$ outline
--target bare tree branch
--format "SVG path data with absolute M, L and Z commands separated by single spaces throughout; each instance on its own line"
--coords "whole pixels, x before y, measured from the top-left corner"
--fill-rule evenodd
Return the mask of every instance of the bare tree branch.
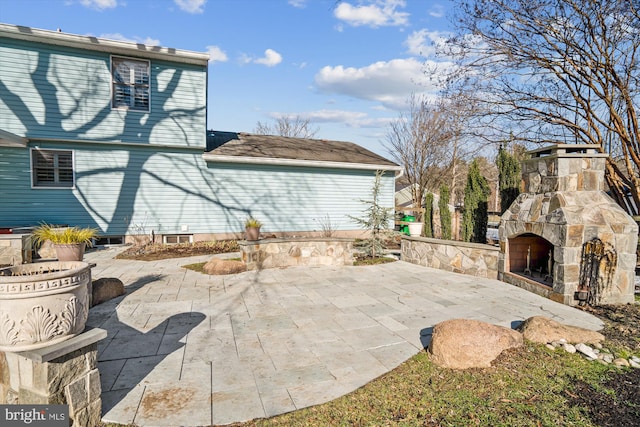
M 446 46 L 446 53 L 457 56 L 459 66 L 449 75 L 447 93 L 464 93 L 474 98 L 478 106 L 473 128 L 483 132 L 486 139 L 505 140 L 505 134 L 513 132 L 517 140 L 532 143 L 586 143 L 599 145 L 601 150 L 610 154 L 606 169 L 607 181 L 615 199 L 636 216 L 640 205 L 640 130 L 638 122 L 638 103 L 640 99 L 640 3 L 636 0 L 455 0 L 457 30 Z M 634 203 L 621 203 L 629 193 Z
M 311 129 L 310 124 L 310 119 L 304 119 L 299 116 L 283 116 L 279 118 L 272 125 L 258 121 L 254 133 L 262 135 L 276 135 L 288 137 L 293 137 L 311 139 L 315 137 L 319 129 Z

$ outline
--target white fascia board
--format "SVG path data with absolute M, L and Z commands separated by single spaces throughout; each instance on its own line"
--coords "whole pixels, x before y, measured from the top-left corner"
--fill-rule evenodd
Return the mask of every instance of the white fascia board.
M 0 146 L 7 147 L 20 147 L 24 148 L 27 147 L 28 139 L 0 129 Z
M 208 65 L 209 54 L 205 53 L 155 46 L 150 46 L 140 43 L 129 42 L 105 39 L 92 36 L 84 36 L 15 25 L 0 24 L 0 37 L 50 44 L 122 55 L 164 60 L 204 66 Z
M 261 157 L 239 156 L 234 156 L 216 155 L 205 152 L 202 156 L 204 160 L 208 162 L 229 163 L 265 165 L 293 166 L 306 167 L 329 168 L 347 169 L 368 170 L 386 170 L 390 171 L 401 172 L 402 168 L 399 166 L 358 163 L 337 162 L 329 161 L 318 161 L 294 159 L 271 158 Z

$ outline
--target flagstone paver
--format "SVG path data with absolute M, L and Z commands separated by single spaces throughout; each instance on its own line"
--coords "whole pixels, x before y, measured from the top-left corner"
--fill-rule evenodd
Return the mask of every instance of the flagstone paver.
M 424 348 L 435 324 L 450 318 L 470 318 L 510 327 L 531 316 L 543 315 L 565 323 L 598 330 L 603 324 L 591 315 L 498 281 L 455 274 L 402 262 L 362 267 L 296 267 L 247 272 L 229 276 L 209 276 L 186 270 L 180 266 L 210 259 L 206 256 L 148 262 L 113 259 L 118 249 L 89 252 L 85 260 L 96 264 L 92 271 L 93 277 L 118 277 L 125 283 L 127 294 L 90 309 L 88 325 L 106 329 L 109 336 L 98 345 L 98 363 L 101 375 L 104 421 L 143 426 L 201 426 L 225 424 L 278 414 L 325 402 L 348 393 L 394 368 Z

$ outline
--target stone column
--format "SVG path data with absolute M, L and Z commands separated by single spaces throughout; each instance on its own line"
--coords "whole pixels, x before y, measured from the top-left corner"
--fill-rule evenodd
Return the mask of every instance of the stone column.
M 36 350 L 19 352 L 0 352 L 0 404 L 65 404 L 69 406 L 69 415 L 72 427 L 99 426 L 101 419 L 101 393 L 100 376 L 97 367 L 97 343 L 108 335 L 105 330 L 94 328 L 62 342 Z

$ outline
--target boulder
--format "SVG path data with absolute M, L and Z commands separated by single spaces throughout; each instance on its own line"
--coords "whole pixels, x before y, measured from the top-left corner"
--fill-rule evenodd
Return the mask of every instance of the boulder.
M 556 341 L 565 340 L 566 342 L 574 344 L 579 343 L 587 343 L 594 344 L 604 341 L 605 337 L 601 333 L 587 329 L 563 324 L 551 319 L 541 316 L 535 316 L 529 318 L 517 328 L 523 334 L 524 338 L 532 342 L 544 344 Z
M 92 301 L 91 306 L 97 305 L 117 297 L 126 293 L 125 292 L 124 285 L 122 281 L 116 278 L 102 278 L 92 281 Z
M 475 320 L 461 319 L 451 319 L 435 325 L 428 350 L 431 354 L 431 360 L 441 367 L 457 369 L 464 369 L 478 367 L 489 367 L 495 358 L 506 349 L 519 347 L 523 345 L 523 338 L 521 334 L 508 328 Z
M 214 258 L 209 261 L 203 266 L 203 270 L 208 274 L 213 275 L 223 275 L 234 274 L 246 271 L 246 265 L 242 261 L 232 260 L 227 260 L 216 258 Z

